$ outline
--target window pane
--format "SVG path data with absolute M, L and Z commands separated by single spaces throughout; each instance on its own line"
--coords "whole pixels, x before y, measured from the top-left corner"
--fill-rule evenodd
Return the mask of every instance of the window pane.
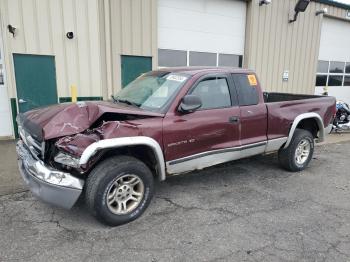
M 329 63 L 330 62 L 326 61 L 319 60 L 318 63 L 317 69 L 317 73 L 328 73 L 328 67 Z
M 200 97 L 202 101 L 202 105 L 201 109 L 205 109 L 222 108 L 231 106 L 231 100 L 228 86 L 227 82 L 225 78 L 210 78 L 200 82 L 191 93 Z
M 326 86 L 327 82 L 327 75 L 316 75 L 316 86 Z
M 258 104 L 259 98 L 257 90 L 255 85 L 252 85 L 249 83 L 248 76 L 244 74 L 233 74 L 233 77 L 238 96 L 240 106 L 253 105 L 254 105 Z
M 187 52 L 185 51 L 176 50 L 162 49 L 158 49 L 158 62 L 159 66 L 164 67 L 170 67 L 183 66 L 187 66 Z
M 332 73 L 344 73 L 344 69 L 345 63 L 343 62 L 337 62 L 331 61 L 330 64 L 330 68 L 329 72 Z
M 342 86 L 342 84 L 343 76 L 329 75 L 328 82 L 328 86 Z
M 196 52 L 192 52 L 192 50 L 189 54 L 189 65 L 192 66 L 216 66 L 216 56 L 218 56 L 214 53 Z
M 346 63 L 346 67 L 345 71 L 346 73 L 350 73 L 350 62 L 348 62 Z
M 344 79 L 344 86 L 350 86 L 350 76 L 345 76 Z
M 240 56 L 231 54 L 219 54 L 219 66 L 239 67 L 240 67 Z

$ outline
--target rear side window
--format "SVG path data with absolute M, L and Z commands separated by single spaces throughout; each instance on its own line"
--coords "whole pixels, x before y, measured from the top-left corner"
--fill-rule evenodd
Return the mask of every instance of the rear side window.
M 257 105 L 259 101 L 259 94 L 257 88 L 257 84 L 256 80 L 255 75 L 237 74 L 232 74 L 232 75 L 237 92 L 239 103 L 240 106 Z
M 213 77 L 200 81 L 190 94 L 196 95 L 200 97 L 202 101 L 202 107 L 199 109 L 209 109 L 229 107 L 231 106 L 231 100 L 227 81 L 225 77 Z

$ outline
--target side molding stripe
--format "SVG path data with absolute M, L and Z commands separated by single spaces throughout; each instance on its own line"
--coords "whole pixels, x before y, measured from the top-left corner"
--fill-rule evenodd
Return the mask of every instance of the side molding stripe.
M 163 153 L 161 148 L 158 142 L 150 137 L 142 136 L 138 136 L 136 137 L 126 137 L 109 139 L 101 140 L 90 145 L 85 149 L 80 159 L 79 164 L 82 165 L 86 164 L 93 155 L 101 149 L 114 148 L 129 146 L 139 145 L 143 145 L 151 147 L 157 159 L 158 164 L 157 167 L 159 175 L 159 180 L 165 180 L 166 175 L 165 170 L 165 163 Z
M 215 154 L 225 153 L 230 152 L 239 151 L 256 147 L 262 146 L 267 144 L 266 140 L 262 142 L 260 142 L 252 144 L 230 148 L 221 149 L 205 152 L 178 159 L 173 160 L 168 162 L 168 165 L 172 165 L 188 161 L 198 158 L 199 158 Z

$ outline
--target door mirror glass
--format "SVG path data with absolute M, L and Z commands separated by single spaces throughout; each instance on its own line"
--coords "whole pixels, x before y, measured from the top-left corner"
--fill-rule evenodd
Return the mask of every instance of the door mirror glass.
M 183 97 L 182 101 L 179 106 L 178 111 L 179 111 L 183 113 L 189 113 L 193 112 L 198 109 L 202 106 L 201 98 L 195 95 L 187 95 Z

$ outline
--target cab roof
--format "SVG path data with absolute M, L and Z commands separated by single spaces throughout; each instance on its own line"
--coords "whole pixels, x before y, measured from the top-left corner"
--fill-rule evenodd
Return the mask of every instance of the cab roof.
M 242 73 L 246 74 L 253 73 L 255 72 L 252 70 L 239 68 L 229 67 L 169 67 L 165 68 L 161 68 L 154 71 L 157 72 L 178 73 L 182 73 L 190 75 L 202 74 L 209 73 Z

